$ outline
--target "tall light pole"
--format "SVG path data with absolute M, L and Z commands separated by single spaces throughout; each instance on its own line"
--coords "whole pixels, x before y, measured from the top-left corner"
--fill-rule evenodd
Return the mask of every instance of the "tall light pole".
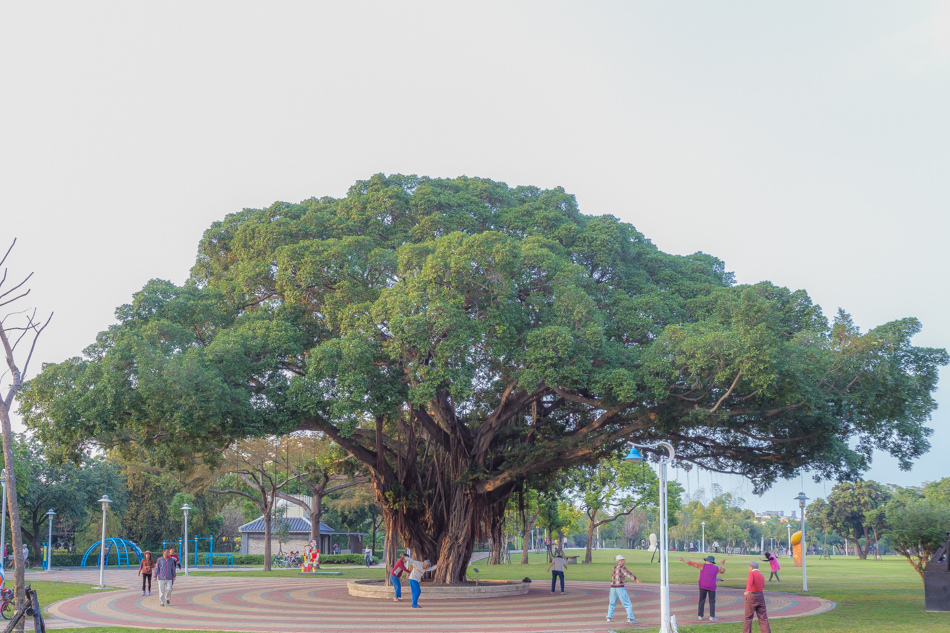
M 46 571 L 51 571 L 51 560 L 53 548 L 52 545 L 52 534 L 53 518 L 56 514 L 52 508 L 46 513 L 49 523 L 49 531 L 47 547 L 46 567 Z
M 787 535 L 788 539 L 787 542 L 788 552 L 790 556 L 791 554 L 791 544 L 790 540 L 791 536 L 790 531 L 790 523 L 791 522 L 787 523 Z
M 705 548 L 705 523 L 704 521 L 701 523 L 702 527 L 702 546 L 701 550 L 704 555 L 706 551 Z
M 660 602 L 661 612 L 659 633 L 671 633 L 670 595 L 668 562 L 669 556 L 668 531 L 667 465 L 673 461 L 675 455 L 675 451 L 672 445 L 667 442 L 660 442 L 653 446 L 642 446 L 646 448 L 661 448 L 666 451 L 668 455 L 660 456 L 658 468 L 659 473 L 660 555 Z M 644 459 L 637 450 L 635 444 L 624 459 L 630 462 L 642 461 Z
M 105 493 L 99 501 L 102 507 L 102 531 L 100 549 L 100 581 L 97 588 L 101 589 L 105 587 L 104 582 L 105 553 L 106 549 L 106 523 L 107 509 L 112 501 Z
M 189 575 L 188 570 L 188 517 L 189 511 L 193 509 L 187 502 L 181 508 L 184 515 L 184 533 L 183 550 L 184 572 L 185 577 Z
M 806 530 L 805 512 L 806 502 L 810 499 L 805 496 L 804 492 L 800 492 L 795 498 L 799 503 L 802 512 L 801 527 L 802 564 L 803 570 L 803 592 L 808 592 L 807 581 L 807 556 L 806 535 L 805 528 Z

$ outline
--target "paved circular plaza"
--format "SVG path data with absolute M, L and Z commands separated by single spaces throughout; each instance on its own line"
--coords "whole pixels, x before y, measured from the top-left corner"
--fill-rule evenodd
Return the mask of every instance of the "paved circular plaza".
M 490 631 L 549 632 L 601 632 L 658 626 L 659 606 L 658 585 L 629 586 L 638 625 L 627 625 L 623 609 L 618 603 L 613 624 L 606 623 L 608 583 L 590 582 L 570 582 L 565 595 L 551 593 L 547 584 L 535 581 L 527 595 L 487 600 L 426 600 L 423 592 L 420 609 L 412 609 L 404 591 L 403 603 L 349 596 L 345 580 L 322 578 L 247 578 L 206 576 L 178 577 L 170 606 L 160 607 L 155 586 L 151 596 L 142 596 L 140 590 L 124 589 L 66 599 L 50 606 L 49 628 L 69 628 L 79 626 L 123 626 L 147 629 L 214 630 L 257 632 L 293 632 L 328 631 L 341 632 L 411 631 L 480 632 Z M 766 592 L 770 618 L 813 615 L 833 609 L 834 603 L 816 597 Z M 672 586 L 671 593 L 672 610 L 680 624 L 699 624 L 696 614 L 697 590 L 694 586 Z M 721 622 L 740 622 L 743 614 L 742 590 L 723 588 L 717 592 L 717 615 Z M 135 582 L 134 572 L 112 572 L 107 575 L 106 584 L 127 586 Z M 78 581 L 73 572 L 53 572 L 48 579 Z

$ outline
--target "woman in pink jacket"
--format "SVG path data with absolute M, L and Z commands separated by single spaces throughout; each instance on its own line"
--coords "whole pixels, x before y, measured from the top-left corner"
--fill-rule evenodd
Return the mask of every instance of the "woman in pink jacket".
M 765 561 L 770 563 L 770 576 L 768 580 L 771 581 L 773 576 L 775 577 L 776 581 L 780 582 L 778 573 L 781 568 L 777 558 L 770 553 L 766 552 L 766 556 Z

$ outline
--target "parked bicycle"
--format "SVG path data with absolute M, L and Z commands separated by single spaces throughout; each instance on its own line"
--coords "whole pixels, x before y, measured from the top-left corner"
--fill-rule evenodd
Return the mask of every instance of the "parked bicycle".
M 272 556 L 272 566 L 283 568 L 293 568 L 300 567 L 302 563 L 301 557 L 295 552 L 291 552 L 287 553 L 279 553 Z
M 33 630 L 39 633 L 45 633 L 46 629 L 41 607 L 35 591 L 28 584 L 24 589 L 26 600 L 14 612 L 13 603 L 13 591 L 8 589 L 2 590 L 0 597 L 2 604 L 0 610 L 4 618 L 11 620 L 10 624 L 6 627 L 5 631 L 12 631 L 22 620 L 32 617 L 33 621 Z
M 0 590 L 0 615 L 7 620 L 11 619 L 15 611 L 15 598 L 13 589 L 8 588 Z
M 12 570 L 14 567 L 14 555 L 10 554 L 4 562 L 4 570 Z M 28 556 L 24 561 L 25 565 L 25 569 L 30 569 L 32 562 Z

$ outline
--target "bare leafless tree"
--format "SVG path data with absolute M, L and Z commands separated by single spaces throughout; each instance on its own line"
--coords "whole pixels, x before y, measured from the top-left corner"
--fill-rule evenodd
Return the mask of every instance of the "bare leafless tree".
M 9 379 L 9 384 L 0 402 L 0 422 L 2 426 L 2 440 L 8 504 L 12 536 L 12 548 L 15 564 L 14 578 L 16 589 L 16 603 L 18 607 L 25 602 L 24 560 L 20 553 L 23 545 L 19 510 L 17 499 L 17 485 L 13 459 L 13 442 L 10 413 L 15 398 L 22 388 L 38 338 L 52 318 L 52 313 L 44 322 L 36 319 L 37 309 L 14 311 L 8 307 L 27 296 L 30 291 L 26 284 L 32 276 L 32 272 L 7 291 L 2 287 L 7 283 L 8 269 L 3 267 L 16 242 L 15 238 L 0 261 L 3 272 L 0 281 L 0 308 L 4 311 L 0 319 L 0 340 L 2 344 L 6 367 L 2 374 L 1 386 Z M 19 348 L 22 366 L 18 365 L 15 356 Z M 23 631 L 22 620 L 16 630 Z
M 264 571 L 271 571 L 272 556 L 271 539 L 273 524 L 272 516 L 279 491 L 287 484 L 297 479 L 296 475 L 282 473 L 274 460 L 280 451 L 279 438 L 269 437 L 248 439 L 235 444 L 225 451 L 223 465 L 219 474 L 234 474 L 249 490 L 234 488 L 208 488 L 212 493 L 237 495 L 250 500 L 261 511 L 264 522 Z

